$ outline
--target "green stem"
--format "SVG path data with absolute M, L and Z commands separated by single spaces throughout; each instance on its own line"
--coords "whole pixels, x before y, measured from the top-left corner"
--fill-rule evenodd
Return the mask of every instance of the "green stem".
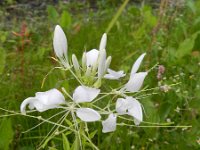
M 106 30 L 106 33 L 108 33 L 114 25 L 116 22 L 118 18 L 121 14 L 122 12 L 125 8 L 129 1 L 130 0 L 125 0 L 123 4 L 122 4 L 113 18 L 109 24 Z

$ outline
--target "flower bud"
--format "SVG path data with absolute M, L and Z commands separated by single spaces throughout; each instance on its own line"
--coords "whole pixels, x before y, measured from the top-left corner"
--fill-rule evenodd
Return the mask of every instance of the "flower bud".
M 106 60 L 104 73 L 106 73 L 108 68 L 109 68 L 112 58 L 110 55 Z
M 64 56 L 67 61 L 67 39 L 64 32 L 60 26 L 58 25 L 56 25 L 54 32 L 53 44 L 54 50 L 55 53 L 58 58 L 62 59 Z
M 103 50 L 101 50 L 99 54 L 98 67 L 98 77 L 99 79 L 102 78 L 105 72 L 105 68 L 106 58 L 106 52 L 104 48 Z
M 84 52 L 82 56 L 82 68 L 84 73 L 86 70 L 86 64 L 87 60 L 86 56 L 86 52 Z
M 101 51 L 101 50 L 106 48 L 107 40 L 107 35 L 108 34 L 104 33 L 101 39 L 99 47 L 99 51 Z
M 78 76 L 81 76 L 80 67 L 79 63 L 78 62 L 77 58 L 75 54 L 73 54 L 72 57 L 72 61 L 75 71 Z

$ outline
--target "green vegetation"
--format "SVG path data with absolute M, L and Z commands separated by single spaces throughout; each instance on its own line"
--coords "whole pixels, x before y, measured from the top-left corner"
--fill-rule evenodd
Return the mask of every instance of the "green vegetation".
M 144 60 L 141 70 L 147 70 L 156 64 L 162 65 L 165 69 L 164 73 L 160 70 L 158 66 L 151 71 L 145 80 L 144 87 L 150 88 L 155 87 L 154 89 L 146 92 L 139 100 L 143 104 L 145 112 L 145 121 L 155 123 L 172 122 L 176 125 L 183 126 L 181 125 L 193 126 L 190 128 L 184 128 L 168 127 L 164 128 L 154 127 L 132 127 L 118 126 L 115 132 L 105 134 L 101 132 L 102 127 L 100 122 L 90 123 L 89 128 L 90 137 L 95 145 L 100 149 L 111 150 L 137 149 L 148 150 L 164 150 L 179 149 L 177 150 L 199 149 L 200 145 L 200 75 L 200 0 L 177 0 L 176 2 L 168 0 L 161 0 L 161 3 L 148 3 L 137 1 L 134 3 L 130 1 L 119 1 L 115 0 L 91 2 L 89 1 L 83 2 L 79 1 L 75 2 L 61 2 L 57 4 L 49 3 L 38 9 L 34 7 L 32 12 L 27 11 L 29 7 L 20 6 L 13 0 L 6 0 L 0 7 L 0 102 L 1 108 L 18 112 L 21 102 L 26 98 L 32 96 L 38 91 L 45 91 L 53 87 L 57 88 L 73 86 L 73 82 L 67 79 L 67 75 L 62 71 L 56 69 L 49 74 L 45 81 L 43 88 L 41 89 L 43 79 L 50 70 L 59 65 L 50 57 L 54 56 L 52 43 L 53 35 L 53 31 L 56 24 L 61 25 L 67 35 L 69 57 L 74 53 L 81 60 L 83 50 L 90 50 L 97 47 L 102 34 L 107 31 L 108 36 L 107 51 L 108 55 L 113 55 L 112 65 L 113 70 L 118 67 L 128 73 L 132 64 L 140 54 L 146 52 L 147 56 Z M 12 149 L 29 150 L 36 149 L 40 143 L 52 128 L 51 124 L 46 123 L 36 128 L 25 133 L 22 132 L 33 127 L 41 122 L 41 120 L 26 117 L 18 115 L 13 116 L 9 116 L 10 113 L 1 109 L 0 130 L 0 149 Z M 56 150 L 57 149 L 76 149 L 77 141 L 69 131 L 49 139 L 45 141 L 44 145 L 46 149 Z M 57 110 L 51 110 L 42 113 L 34 112 L 33 115 L 48 118 L 57 112 Z M 83 140 L 84 149 L 94 149 L 89 142 Z M 62 116 L 59 115 L 51 120 L 56 121 Z M 70 126 L 70 122 L 66 119 L 66 123 Z

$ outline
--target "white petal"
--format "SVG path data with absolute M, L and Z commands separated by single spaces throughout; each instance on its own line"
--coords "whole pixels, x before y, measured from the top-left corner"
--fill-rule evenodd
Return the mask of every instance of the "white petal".
M 106 120 L 104 121 L 102 121 L 103 128 L 102 131 L 104 133 L 111 132 L 116 130 L 116 126 L 117 116 L 114 114 L 110 114 Z
M 33 107 L 31 108 L 35 108 L 37 111 L 42 112 L 43 112 L 50 109 L 56 108 L 58 105 L 46 105 L 42 103 L 38 100 L 37 99 L 33 101 L 32 100 L 32 105 Z
M 36 100 L 37 98 L 39 102 L 45 105 L 53 106 L 54 105 L 64 104 L 65 103 L 65 99 L 63 95 L 59 90 L 55 89 L 50 89 L 52 90 L 49 90 L 45 92 L 38 92 L 35 94 Z
M 28 104 L 31 108 L 32 110 L 34 108 L 33 101 L 38 99 L 34 98 L 36 97 L 30 97 L 26 99 L 21 103 L 20 108 L 20 110 L 22 114 L 26 114 L 26 107 Z
M 134 123 L 137 125 L 139 125 L 141 121 L 142 123 L 143 119 L 143 116 L 141 104 L 136 99 L 132 97 L 128 97 L 126 98 L 127 102 L 128 110 L 128 114 L 134 117 Z
M 135 62 L 132 67 L 131 74 L 131 75 L 135 74 L 138 70 L 144 57 L 146 54 L 147 53 L 144 53 L 141 55 L 140 56 Z
M 122 98 L 118 98 L 116 104 L 116 109 L 117 113 L 121 115 L 126 114 L 127 114 L 127 110 L 128 108 L 126 99 Z
M 64 32 L 63 32 L 62 28 L 58 25 L 57 24 L 54 31 L 54 35 L 53 44 L 55 53 L 57 57 L 62 58 L 63 56 L 67 56 L 67 39 Z
M 22 103 L 20 107 L 20 110 L 22 114 L 26 114 L 26 106 L 29 105 L 29 109 L 34 109 L 35 107 L 37 111 L 41 112 L 45 111 L 49 109 L 55 108 L 58 106 L 56 105 L 57 106 L 53 105 L 44 105 L 44 104 L 39 102 L 38 99 L 37 99 L 34 97 L 30 97 L 26 99 L 22 102 Z
M 87 122 L 91 122 L 100 120 L 101 118 L 100 114 L 96 111 L 90 108 L 78 108 L 76 112 L 77 116 L 83 121 Z
M 29 109 L 34 109 L 34 107 L 37 111 L 41 112 L 45 111 L 49 109 L 57 108 L 60 104 L 64 104 L 65 103 L 65 99 L 61 92 L 56 89 L 51 89 L 51 90 L 44 92 L 37 92 L 35 97 L 30 97 L 24 100 L 21 105 L 20 108 L 21 112 L 24 114 L 25 114 L 26 106 L 29 105 Z
M 109 74 L 104 75 L 104 78 L 114 80 L 116 80 L 120 78 L 125 76 L 127 74 L 124 74 L 124 71 L 116 71 L 109 69 L 107 70 Z
M 98 77 L 99 79 L 103 77 L 105 73 L 106 61 L 106 52 L 104 48 L 103 50 L 101 50 L 99 54 L 98 69 Z
M 78 103 L 85 102 L 90 102 L 97 97 L 100 92 L 100 89 L 92 88 L 84 86 L 78 86 L 75 90 L 73 94 L 73 100 Z
M 108 34 L 104 33 L 101 39 L 100 43 L 99 50 L 105 49 L 106 48 L 107 40 L 107 35 Z
M 90 65 L 90 67 L 95 65 L 97 63 L 98 59 L 99 51 L 95 49 L 93 49 L 89 51 L 86 53 L 86 63 L 89 68 Z
M 147 72 L 138 72 L 140 73 L 136 73 L 131 76 L 128 82 L 125 86 L 125 88 L 126 90 L 131 92 L 135 92 L 139 91 L 143 84 L 143 82 L 147 74 Z

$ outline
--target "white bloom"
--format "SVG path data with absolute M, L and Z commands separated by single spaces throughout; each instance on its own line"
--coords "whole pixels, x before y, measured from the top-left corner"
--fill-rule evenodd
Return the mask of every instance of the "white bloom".
M 148 73 L 146 72 L 138 72 L 140 73 L 136 73 L 131 76 L 129 80 L 125 86 L 126 91 L 132 92 L 136 92 L 139 91 L 143 84 L 144 80 Z
M 56 25 L 54 32 L 53 45 L 56 56 L 61 59 L 61 58 L 65 57 L 66 60 L 67 58 L 67 39 L 64 32 L 60 26 L 58 25 Z
M 99 53 L 99 51 L 95 49 L 93 49 L 87 52 L 86 53 L 86 63 L 87 67 L 94 67 L 92 66 L 96 65 L 98 59 Z
M 73 100 L 77 103 L 86 102 L 90 102 L 98 96 L 100 92 L 100 89 L 93 88 L 84 86 L 78 86 L 75 90 L 73 94 Z
M 52 89 L 45 92 L 37 92 L 35 95 L 35 97 L 30 97 L 24 100 L 21 105 L 20 107 L 21 113 L 25 114 L 26 112 L 26 106 L 29 105 L 29 108 L 32 109 L 36 108 L 37 111 L 41 112 L 58 107 L 60 104 L 64 104 L 65 103 L 65 99 L 63 95 L 59 90 L 55 89 Z
M 148 73 L 149 72 L 141 72 L 137 73 L 138 70 L 144 57 L 146 54 L 147 53 L 143 53 L 135 62 L 133 65 L 131 72 L 129 81 L 126 83 L 123 89 L 126 91 L 132 92 L 136 92 L 139 91 L 143 84 L 143 82 Z
M 143 120 L 142 106 L 141 105 L 135 98 L 131 97 L 126 97 L 125 99 L 123 98 L 118 98 L 117 101 L 116 106 L 116 110 L 119 115 L 127 114 L 133 117 L 134 117 L 134 123 L 137 125 L 139 125 Z
M 101 118 L 100 114 L 96 111 L 92 109 L 88 108 L 78 108 L 76 112 L 77 116 L 83 121 L 87 122 L 91 122 L 100 120 Z
M 73 94 L 73 100 L 77 103 L 90 102 L 96 98 L 99 94 L 100 93 L 100 89 L 93 88 L 84 86 L 78 86 L 75 90 Z M 99 113 L 96 111 L 90 108 L 78 108 L 76 111 L 77 116 L 83 121 L 87 122 L 91 122 L 95 121 L 100 120 L 101 117 Z
M 107 69 L 107 70 L 109 74 L 104 75 L 104 78 L 114 80 L 116 80 L 120 78 L 125 76 L 127 74 L 124 74 L 124 71 L 116 71 L 109 69 Z
M 128 104 L 126 100 L 127 99 L 122 98 L 118 98 L 116 104 L 116 110 L 119 115 L 122 115 L 127 114 L 128 110 L 127 111 Z
M 104 75 L 108 68 L 111 62 L 111 56 L 106 59 L 106 51 L 105 49 L 107 41 L 107 37 L 106 33 L 104 33 L 101 39 L 99 47 L 99 50 L 95 49 L 93 49 L 87 52 L 83 55 L 82 60 L 83 66 L 83 70 L 87 72 L 87 76 L 90 73 L 91 73 L 96 75 L 96 71 L 98 68 L 98 79 L 101 79 Z M 86 63 L 87 69 L 85 66 L 85 61 Z M 90 69 L 87 68 L 92 68 L 90 72 Z M 100 80 L 97 82 L 100 83 Z
M 104 133 L 111 132 L 116 130 L 116 126 L 117 116 L 116 115 L 112 113 L 113 114 L 110 114 L 106 120 L 102 121 L 103 128 L 102 131 Z
M 141 124 L 139 123 L 143 121 L 143 118 L 142 107 L 138 100 L 134 99 L 136 98 L 128 97 L 127 99 L 129 107 L 128 105 L 128 115 L 132 116 L 133 118 L 134 116 L 134 123 L 137 125 Z

